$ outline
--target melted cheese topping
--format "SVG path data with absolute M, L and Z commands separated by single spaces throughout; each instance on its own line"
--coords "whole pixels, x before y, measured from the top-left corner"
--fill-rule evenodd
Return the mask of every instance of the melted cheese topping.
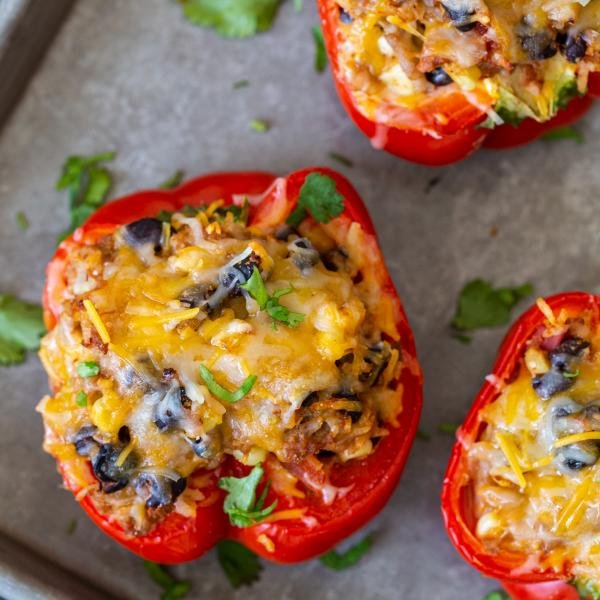
M 524 554 L 543 569 L 550 568 L 595 581 L 600 581 L 600 463 L 600 406 L 598 391 L 600 387 L 600 335 L 591 314 L 570 315 L 563 311 L 556 316 L 544 302 L 540 307 L 548 318 L 544 331 L 531 340 L 520 362 L 515 379 L 503 387 L 499 397 L 481 411 L 484 428 L 479 440 L 467 449 L 477 520 L 476 533 L 490 552 L 515 551 Z
M 166 224 L 144 219 L 154 236 L 149 242 L 142 221 L 123 227 L 94 246 L 83 246 L 70 256 L 61 315 L 55 328 L 43 339 L 40 354 L 55 392 L 38 406 L 46 425 L 45 449 L 68 466 L 68 477 L 131 531 L 143 531 L 173 508 L 188 516 L 203 494 L 201 485 L 193 485 L 193 473 L 201 468 L 215 469 L 227 454 L 251 466 L 269 457 L 274 486 L 291 489 L 294 497 L 305 495 L 285 466 L 325 452 L 329 461 L 347 461 L 371 454 L 374 440 L 386 434 L 385 423 L 394 423 L 402 407 L 397 383 L 401 369 L 395 300 L 382 289 L 388 282 L 374 239 L 364 233 L 360 225 L 341 218 L 324 225 L 305 221 L 297 231 L 263 231 L 245 226 L 217 204 L 192 215 L 175 213 Z M 280 290 L 279 305 L 304 316 L 296 328 L 275 320 L 241 285 L 256 267 L 271 298 Z M 220 386 L 233 392 L 251 375 L 257 379 L 243 399 L 231 403 L 212 390 L 199 373 L 200 364 L 207 368 Z M 92 483 L 101 481 L 101 492 Z
M 600 0 L 580 1 L 449 0 L 396 2 L 389 0 L 338 0 L 340 7 L 340 67 L 362 112 L 368 117 L 393 126 L 398 115 L 407 116 L 398 108 L 417 109 L 428 95 L 440 95 L 460 89 L 475 106 L 483 105 L 481 98 L 491 98 L 492 103 L 522 118 L 529 117 L 542 121 L 550 119 L 573 94 L 585 92 L 589 72 L 600 69 Z M 491 110 L 489 114 L 496 123 L 503 121 Z

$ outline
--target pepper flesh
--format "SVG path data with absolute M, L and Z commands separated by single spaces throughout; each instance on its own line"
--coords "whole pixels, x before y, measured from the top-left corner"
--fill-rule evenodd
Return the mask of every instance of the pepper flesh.
M 593 98 L 600 98 L 600 73 L 591 73 L 589 77 L 589 87 L 587 96 L 574 99 L 551 119 L 542 124 L 532 119 L 524 119 L 518 126 L 502 125 L 493 129 L 479 127 L 487 116 L 484 109 L 473 105 L 461 91 L 454 91 L 432 100 L 425 100 L 416 110 L 404 112 L 403 128 L 391 127 L 370 119 L 361 112 L 341 68 L 338 56 L 341 42 L 339 6 L 336 0 L 318 0 L 318 4 L 325 42 L 332 70 L 335 85 L 342 104 L 355 125 L 370 139 L 374 148 L 384 150 L 396 156 L 417 163 L 432 166 L 441 166 L 463 160 L 483 145 L 489 148 L 504 149 L 519 146 L 533 141 L 549 131 L 573 123 L 589 110 Z
M 398 386 L 399 393 L 403 393 L 402 413 L 398 416 L 398 427 L 387 426 L 389 434 L 381 439 L 367 458 L 333 466 L 329 483 L 340 488 L 349 488 L 344 495 L 328 506 L 315 494 L 307 493 L 305 498 L 289 498 L 269 489 L 266 506 L 277 500 L 277 512 L 293 509 L 304 510 L 301 518 L 266 521 L 244 529 L 232 526 L 222 508 L 224 493 L 217 485 L 219 476 L 244 476 L 250 469 L 228 456 L 210 475 L 210 484 L 201 491 L 213 502 L 198 501 L 195 518 L 171 512 L 147 535 L 133 536 L 102 512 L 84 495 L 80 500 L 81 506 L 103 531 L 127 548 L 148 560 L 168 564 L 180 563 L 198 558 L 223 538 L 236 539 L 258 554 L 275 562 L 290 563 L 305 560 L 322 554 L 370 520 L 386 503 L 398 482 L 416 432 L 422 401 L 422 377 L 416 354 L 412 333 L 389 274 L 385 273 L 384 292 L 394 299 L 397 326 L 400 333 L 405 364 Z M 248 197 L 250 205 L 249 225 L 266 227 L 283 224 L 295 206 L 303 183 L 310 173 L 319 172 L 331 177 L 344 198 L 345 208 L 340 218 L 359 223 L 373 241 L 373 248 L 379 251 L 372 222 L 364 204 L 349 182 L 331 169 L 312 168 L 295 172 L 282 179 L 265 172 L 218 173 L 191 180 L 175 190 L 146 191 L 131 195 L 103 206 L 80 228 L 60 245 L 48 267 L 44 298 L 45 322 L 52 329 L 60 315 L 60 301 L 65 288 L 64 272 L 72 250 L 80 245 L 93 244 L 119 226 L 142 218 L 155 216 L 162 210 L 175 211 L 187 205 L 200 206 L 221 198 L 229 205 L 237 198 Z M 67 488 L 76 494 L 82 491 L 61 462 L 58 466 Z M 268 460 L 264 466 L 268 477 Z
M 474 402 L 465 420 L 457 432 L 457 441 L 454 445 L 444 479 L 442 493 L 442 512 L 447 532 L 455 547 L 465 560 L 484 574 L 501 580 L 512 597 L 517 600 L 536 600 L 540 598 L 559 600 L 569 600 L 579 598 L 567 581 L 572 577 L 569 572 L 557 572 L 549 568 L 542 569 L 527 565 L 527 554 L 511 552 L 491 553 L 475 535 L 475 521 L 474 506 L 466 447 L 477 441 L 483 426 L 482 412 L 485 407 L 496 400 L 500 393 L 496 381 L 510 381 L 526 348 L 526 344 L 544 324 L 545 317 L 537 306 L 533 306 L 514 323 L 500 347 L 491 376 L 487 377 Z M 593 321 L 597 327 L 600 322 L 600 297 L 582 292 L 566 292 L 544 299 L 556 315 L 563 309 L 571 313 L 580 313 L 585 310 L 591 311 Z

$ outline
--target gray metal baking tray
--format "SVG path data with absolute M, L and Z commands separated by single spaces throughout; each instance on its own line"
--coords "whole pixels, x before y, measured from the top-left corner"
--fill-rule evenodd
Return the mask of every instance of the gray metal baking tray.
M 211 555 L 176 569 L 178 575 L 193 579 L 193 598 L 362 599 L 443 600 L 479 600 L 497 584 L 481 577 L 460 559 L 445 536 L 439 509 L 439 491 L 452 439 L 435 431 L 440 421 L 460 422 L 491 365 L 503 328 L 476 333 L 470 347 L 451 339 L 448 328 L 458 291 L 467 280 L 481 275 L 503 286 L 531 281 L 540 295 L 573 288 L 599 291 L 600 251 L 597 198 L 600 187 L 600 113 L 596 108 L 580 125 L 586 141 L 539 142 L 512 152 L 481 152 L 460 165 L 434 170 L 411 165 L 374 150 L 349 122 L 338 103 L 328 74 L 315 74 L 310 27 L 318 22 L 315 9 L 308 1 L 300 14 L 286 1 L 272 30 L 250 40 L 225 40 L 184 22 L 175 1 L 79 0 L 0 136 L 0 289 L 34 300 L 40 296 L 45 265 L 67 220 L 66 199 L 52 189 L 65 155 L 116 149 L 117 195 L 155 185 L 179 167 L 191 175 L 213 170 L 260 169 L 283 173 L 311 164 L 333 165 L 328 152 L 341 152 L 354 161 L 354 168 L 341 167 L 364 197 L 376 223 L 388 264 L 412 322 L 426 379 L 422 429 L 432 434 L 429 442 L 416 440 L 401 484 L 390 503 L 369 529 L 376 531 L 376 545 L 357 567 L 336 574 L 315 561 L 292 567 L 266 565 L 261 582 L 234 593 Z M 62 489 L 52 460 L 41 452 L 42 426 L 34 407 L 47 388 L 44 373 L 34 355 L 24 365 L 0 370 L 0 595 L 9 598 L 159 598 L 159 589 L 149 580 L 140 560 L 114 544 L 89 522 L 70 495 Z M 251 118 L 267 118 L 273 126 L 265 135 L 248 129 Z M 32 223 L 25 234 L 15 226 L 15 213 L 22 209 Z M 247 78 L 250 86 L 233 91 L 233 82 Z M 71 520 L 78 522 L 76 532 L 68 534 Z

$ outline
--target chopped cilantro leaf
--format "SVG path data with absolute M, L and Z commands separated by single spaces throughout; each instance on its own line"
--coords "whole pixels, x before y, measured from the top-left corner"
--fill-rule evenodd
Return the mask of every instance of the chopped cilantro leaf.
M 291 286 L 286 288 L 275 291 L 272 295 L 269 295 L 259 270 L 255 266 L 252 273 L 246 283 L 240 285 L 240 287 L 248 292 L 252 298 L 256 301 L 260 308 L 276 321 L 283 323 L 290 327 L 296 327 L 300 325 L 304 319 L 305 315 L 301 313 L 291 311 L 286 307 L 280 304 L 279 299 L 282 296 L 290 293 L 294 290 Z
M 600 600 L 600 587 L 589 580 L 581 578 L 576 578 L 578 579 L 574 579 L 569 583 L 575 588 L 579 595 L 582 600 Z
M 179 581 L 172 576 L 163 565 L 144 560 L 144 566 L 153 581 L 163 589 L 163 593 L 160 600 L 178 600 L 185 597 L 191 588 L 191 583 L 186 580 Z
M 173 189 L 179 186 L 182 182 L 185 176 L 185 171 L 181 170 L 177 170 L 168 178 L 164 182 L 159 185 L 159 188 L 164 189 Z
M 309 212 L 317 222 L 328 223 L 332 218 L 336 217 L 342 213 L 344 209 L 344 197 L 337 191 L 335 181 L 330 177 L 321 173 L 311 173 L 306 178 L 300 190 L 297 205 L 286 221 L 287 224 L 293 227 L 297 227 L 307 215 Z
M 294 0 L 294 8 L 296 12 L 301 12 L 303 8 L 303 0 Z
M 327 56 L 322 30 L 317 26 L 315 26 L 311 29 L 315 47 L 315 54 L 314 67 L 317 72 L 323 72 L 327 65 Z
M 572 126 L 566 126 L 553 129 L 549 131 L 542 136 L 543 139 L 551 141 L 569 139 L 573 140 L 577 143 L 581 144 L 584 140 L 583 134 Z
M 257 556 L 250 550 L 241 544 L 232 540 L 222 540 L 217 546 L 217 556 L 219 563 L 232 586 L 236 589 L 245 585 L 250 585 L 259 580 L 262 567 Z
M 57 190 L 68 190 L 70 207 L 71 223 L 69 229 L 59 236 L 59 241 L 65 238 L 77 228 L 82 225 L 93 212 L 106 201 L 109 192 L 112 186 L 112 177 L 109 171 L 100 164 L 114 159 L 116 155 L 114 152 L 106 152 L 88 157 L 82 156 L 71 156 L 67 158 L 63 165 L 60 177 L 56 185 Z
M 340 552 L 332 550 L 319 558 L 320 562 L 327 567 L 334 570 L 344 570 L 357 564 L 367 551 L 372 547 L 373 539 L 371 535 L 367 536 L 344 552 Z
M 69 523 L 67 527 L 67 534 L 72 536 L 75 532 L 77 528 L 77 521 L 76 519 L 72 519 Z
M 234 81 L 233 88 L 234 90 L 238 90 L 249 86 L 251 83 L 247 80 L 239 80 L 235 82 Z
M 459 425 L 454 423 L 440 423 L 437 429 L 439 433 L 441 433 L 449 435 L 454 435 L 458 429 Z
M 76 370 L 79 376 L 86 378 L 93 377 L 98 375 L 100 371 L 100 366 L 94 361 L 87 361 L 85 362 L 81 362 L 77 365 Z
M 205 365 L 200 365 L 200 376 L 212 394 L 222 400 L 231 403 L 236 403 L 248 394 L 254 385 L 257 379 L 256 375 L 251 375 L 247 377 L 238 389 L 233 392 L 228 391 L 218 383 L 209 369 Z
M 251 526 L 259 522 L 272 513 L 278 503 L 276 499 L 267 509 L 263 507 L 270 483 L 267 483 L 259 499 L 256 499 L 256 489 L 264 473 L 262 467 L 258 463 L 246 477 L 223 477 L 219 479 L 218 484 L 220 488 L 228 492 L 223 505 L 223 511 L 229 515 L 230 523 L 234 526 L 242 528 Z
M 270 126 L 266 121 L 259 119 L 252 119 L 249 125 L 250 129 L 259 133 L 265 133 L 269 130 Z
M 430 441 L 431 437 L 428 433 L 424 431 L 419 429 L 416 433 L 416 437 L 419 439 L 423 441 Z
M 29 221 L 26 215 L 23 211 L 18 211 L 15 215 L 15 219 L 18 226 L 20 230 L 24 232 L 28 230 L 29 226 Z
M 5 366 L 16 364 L 23 362 L 27 350 L 36 350 L 39 346 L 39 340 L 45 331 L 42 316 L 42 309 L 37 305 L 22 301 L 12 296 L 0 294 L 0 365 Z
M 528 283 L 514 288 L 493 288 L 490 283 L 480 279 L 476 279 L 467 283 L 463 288 L 459 296 L 456 312 L 452 320 L 451 325 L 456 331 L 461 332 L 487 327 L 499 326 L 508 323 L 511 311 L 519 301 L 533 292 L 533 287 Z
M 345 156 L 339 153 L 333 151 L 329 153 L 329 157 L 333 160 L 349 168 L 353 168 L 353 161 L 348 158 Z
M 81 390 L 76 394 L 75 401 L 76 405 L 80 407 L 85 407 L 87 404 L 88 398 L 86 392 L 85 392 Z
M 510 598 L 507 593 L 502 590 L 496 590 L 486 594 L 486 595 L 483 600 L 510 600 Z
M 269 29 L 272 25 L 280 4 L 282 0 L 178 0 L 183 8 L 184 15 L 187 20 L 196 25 L 214 28 L 217 33 L 222 36 L 239 38 L 252 36 Z

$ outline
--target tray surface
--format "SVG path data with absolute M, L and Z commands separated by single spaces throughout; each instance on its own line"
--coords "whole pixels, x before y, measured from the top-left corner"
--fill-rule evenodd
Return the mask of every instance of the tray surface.
M 600 183 L 596 159 L 600 150 L 600 110 L 594 110 L 581 125 L 586 142 L 541 142 L 510 153 L 481 152 L 461 165 L 433 170 L 407 164 L 375 150 L 347 119 L 336 99 L 329 73 L 315 74 L 310 27 L 318 21 L 311 1 L 297 14 L 290 2 L 285 3 L 272 30 L 250 40 L 227 40 L 185 23 L 176 4 L 159 0 L 124 2 L 117 0 L 83 0 L 77 4 L 0 137 L 0 289 L 34 300 L 40 296 L 44 267 L 67 220 L 66 198 L 52 189 L 62 162 L 68 154 L 116 150 L 117 195 L 156 185 L 180 167 L 192 175 L 215 170 L 260 169 L 283 173 L 314 163 L 338 167 L 327 154 L 338 151 L 355 161 L 354 168 L 340 168 L 354 183 L 371 210 L 390 269 L 412 323 L 426 379 L 422 429 L 432 434 L 429 442 L 416 440 L 401 484 L 387 508 L 368 529 L 377 531 L 374 549 L 354 568 L 337 574 L 314 561 L 294 567 L 266 566 L 260 583 L 233 593 L 212 555 L 177 569 L 177 574 L 194 579 L 194 597 L 265 599 L 379 598 L 477 600 L 496 586 L 461 561 L 445 536 L 439 509 L 439 491 L 452 439 L 435 431 L 440 422 L 460 422 L 492 363 L 503 328 L 476 333 L 469 347 L 450 338 L 447 327 L 461 286 L 478 275 L 504 286 L 531 281 L 540 295 L 575 288 L 599 292 L 600 256 L 596 198 Z M 44 373 L 35 356 L 21 366 L 0 370 L 0 387 L 3 393 L 0 431 L 0 597 L 74 598 L 78 585 L 94 585 L 100 597 L 159 598 L 159 591 L 146 574 L 140 560 L 115 545 L 90 523 L 67 492 L 61 490 L 52 460 L 41 452 L 42 425 L 34 407 L 47 388 Z M 269 119 L 273 128 L 264 135 L 248 129 L 252 118 Z M 25 234 L 15 226 L 15 213 L 22 209 L 32 224 Z M 233 91 L 233 82 L 247 78 L 249 87 Z M 72 536 L 66 532 L 73 518 L 79 524 Z M 32 555 L 31 563 L 13 557 Z M 49 575 L 35 565 L 47 564 Z

